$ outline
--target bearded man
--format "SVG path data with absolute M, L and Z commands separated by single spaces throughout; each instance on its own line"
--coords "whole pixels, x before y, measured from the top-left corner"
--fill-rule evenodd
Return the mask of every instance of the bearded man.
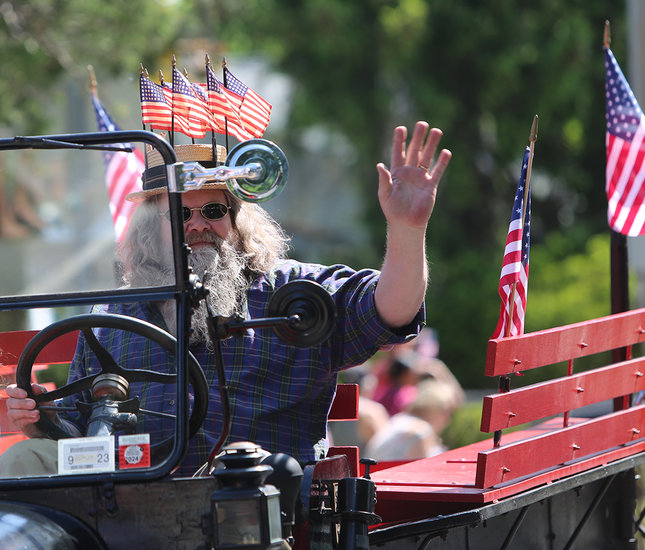
M 291 280 L 306 279 L 322 284 L 334 300 L 338 314 L 329 340 L 307 349 L 295 348 L 279 341 L 269 330 L 250 330 L 223 341 L 221 346 L 229 392 L 233 424 L 227 442 L 251 440 L 268 451 L 288 453 L 303 464 L 317 457 L 314 446 L 326 436 L 327 415 L 334 396 L 338 371 L 364 362 L 382 347 L 405 342 L 417 334 L 426 319 L 423 303 L 427 282 L 425 232 L 435 201 L 437 186 L 450 159 L 450 152 L 444 149 L 433 162 L 442 132 L 418 121 L 406 149 L 407 128 L 398 126 L 394 132 L 390 169 L 379 163 L 379 200 L 388 225 L 387 248 L 381 271 L 366 269 L 356 271 L 343 265 L 325 266 L 286 259 L 288 240 L 276 222 L 257 205 L 240 202 L 219 182 L 182 194 L 185 238 L 192 250 L 191 263 L 209 290 L 208 300 L 217 315 L 239 314 L 248 319 L 266 317 L 269 300 L 275 291 Z M 170 232 L 163 166 L 155 173 L 147 172 L 143 191 L 128 198 L 142 201 L 133 218 L 121 254 L 125 283 L 133 287 L 174 282 L 170 252 Z M 203 464 L 222 430 L 222 413 L 216 380 L 214 349 L 208 338 L 204 305 L 193 316 L 190 349 L 206 373 L 211 395 L 206 420 L 192 441 L 178 474 L 189 475 Z M 172 372 L 172 359 L 141 337 L 110 329 L 95 329 L 96 336 L 122 366 Z M 93 311 L 119 313 L 143 319 L 174 333 L 174 304 L 135 303 L 98 306 Z M 41 414 L 22 389 L 9 387 L 8 417 L 29 436 L 38 436 L 33 425 Z M 142 407 L 164 411 L 173 409 L 175 392 L 159 384 L 132 385 L 132 395 L 141 395 Z M 94 372 L 98 367 L 82 335 L 70 371 L 70 381 Z M 167 420 L 146 417 L 145 432 L 171 434 Z M 82 431 L 82 418 L 59 414 L 58 422 L 73 431 Z M 204 160 L 194 151 L 187 160 Z

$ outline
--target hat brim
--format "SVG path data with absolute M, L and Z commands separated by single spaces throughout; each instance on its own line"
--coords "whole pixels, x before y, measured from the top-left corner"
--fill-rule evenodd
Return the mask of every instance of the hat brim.
M 147 198 L 168 192 L 167 179 L 167 168 L 160 153 L 156 150 L 152 150 L 147 153 L 147 167 L 142 176 L 143 189 L 126 195 L 126 201 L 139 202 Z M 184 145 L 178 145 L 174 148 L 179 162 L 197 162 L 205 168 L 210 168 L 224 164 L 226 157 L 226 149 L 218 145 L 216 149 L 216 157 L 213 159 L 213 146 L 205 144 L 188 144 Z M 228 189 L 226 182 L 210 181 L 202 185 L 199 189 L 217 189 L 224 190 Z

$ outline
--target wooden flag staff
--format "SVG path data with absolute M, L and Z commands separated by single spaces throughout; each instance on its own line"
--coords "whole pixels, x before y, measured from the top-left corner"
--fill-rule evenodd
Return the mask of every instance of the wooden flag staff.
M 174 86 L 171 96 L 171 126 L 170 143 L 173 148 L 174 146 L 174 129 L 175 125 L 174 108 Z M 176 59 L 175 54 L 173 54 L 171 63 L 172 65 L 173 83 L 175 79 L 174 75 L 176 68 Z
M 538 117 L 537 113 L 534 117 L 531 128 L 529 138 L 529 153 L 523 200 L 522 215 L 522 222 L 521 226 L 523 229 L 525 220 L 527 203 L 528 197 L 534 152 L 535 142 L 537 138 L 538 122 Z M 511 286 L 511 292 L 509 298 L 509 321 L 506 326 L 505 333 L 505 337 L 510 336 L 510 329 L 511 327 L 510 318 L 511 320 L 514 312 L 514 300 L 516 292 L 516 283 L 514 282 Z
M 97 84 L 97 82 L 94 70 L 92 65 L 88 65 L 87 70 L 88 68 L 89 78 L 89 89 L 93 97 L 98 97 Z
M 521 223 L 522 231 L 524 227 L 527 209 L 528 198 L 534 153 L 535 143 L 537 139 L 538 125 L 538 115 L 536 114 L 533 120 L 529 136 L 529 152 L 525 182 L 523 199 Z M 513 315 L 514 311 L 516 288 L 517 283 L 513 282 L 511 286 L 509 298 L 508 302 L 509 306 L 509 311 L 508 318 L 505 329 L 505 337 L 510 336 Z M 504 375 L 499 378 L 499 393 L 505 393 L 510 391 L 510 376 Z M 502 431 L 498 430 L 494 432 L 493 442 L 494 440 L 494 447 L 499 447 L 501 441 Z
M 610 228 L 610 280 L 611 310 L 612 314 L 624 312 L 630 310 L 629 297 L 629 277 L 627 236 Z M 612 349 L 611 355 L 614 362 L 620 362 L 628 359 L 630 354 L 627 348 Z M 614 398 L 614 410 L 619 410 L 628 407 L 632 399 L 630 395 Z M 610 24 L 607 19 L 604 24 L 603 37 L 603 48 L 609 49 L 611 42 L 611 35 Z
M 217 161 L 217 144 L 215 134 L 215 128 L 211 128 L 211 144 L 213 152 L 213 158 L 212 156 L 213 161 Z M 205 57 L 205 64 L 207 73 L 210 66 L 212 71 L 212 69 L 209 56 L 206 52 Z M 210 95 L 209 93 L 209 110 L 210 108 Z M 228 153 L 228 144 L 227 144 L 226 150 Z M 207 88 L 209 88 L 210 84 L 207 84 Z
M 224 116 L 225 134 L 225 143 L 226 151 L 229 151 L 228 128 L 228 121 L 226 116 Z M 227 88 L 227 77 L 225 67 L 226 69 L 226 60 L 223 56 L 222 61 L 223 83 L 224 87 Z

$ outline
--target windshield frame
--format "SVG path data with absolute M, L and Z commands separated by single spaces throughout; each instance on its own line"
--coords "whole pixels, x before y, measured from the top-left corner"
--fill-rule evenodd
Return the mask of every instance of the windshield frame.
M 195 300 L 195 280 L 188 267 L 188 250 L 186 246 L 182 216 L 182 201 L 183 183 L 180 176 L 182 163 L 178 163 L 175 151 L 166 140 L 149 131 L 141 130 L 18 137 L 0 139 L 0 151 L 27 149 L 79 149 L 96 150 L 105 145 L 135 142 L 150 145 L 159 151 L 166 165 L 168 200 L 169 205 L 175 281 L 173 285 L 144 288 L 123 288 L 111 290 L 68 292 L 0 297 L 0 311 L 47 307 L 89 305 L 106 302 L 125 303 L 141 300 L 152 301 L 176 300 L 176 310 L 177 344 L 176 348 L 177 398 L 174 445 L 171 452 L 160 464 L 144 469 L 129 469 L 98 473 L 11 478 L 0 478 L 0 488 L 43 486 L 65 486 L 101 483 L 143 481 L 161 478 L 172 472 L 184 456 L 187 447 L 189 414 L 188 350 L 191 308 Z

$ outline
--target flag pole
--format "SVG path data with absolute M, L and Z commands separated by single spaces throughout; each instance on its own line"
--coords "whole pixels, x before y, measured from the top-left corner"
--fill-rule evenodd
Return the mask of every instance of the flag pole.
M 217 160 L 217 144 L 215 134 L 215 129 L 211 126 L 211 143 L 213 154 L 212 160 L 215 161 Z M 205 55 L 205 62 L 207 78 L 207 88 L 209 88 L 208 79 L 208 70 L 210 66 L 210 58 L 207 52 Z M 211 109 L 210 102 L 210 92 L 209 94 L 209 109 L 210 113 L 214 118 L 214 115 Z
M 610 245 L 611 249 L 610 257 L 611 285 L 611 314 L 618 313 L 629 310 L 629 287 L 628 264 L 628 252 L 626 236 L 611 229 Z M 611 34 L 610 23 L 607 19 L 604 24 L 603 39 L 603 47 L 609 50 L 611 42 Z M 627 350 L 614 350 L 625 354 Z M 615 361 L 624 360 L 626 357 L 622 359 L 614 357 Z
M 148 169 L 148 151 L 151 146 L 147 144 L 143 144 L 144 154 L 144 171 Z M 140 63 L 140 90 L 141 88 L 141 79 L 144 75 L 147 79 L 149 76 L 148 70 L 144 67 L 142 63 Z M 145 132 L 146 128 L 146 125 L 142 118 L 142 128 Z M 143 182 L 143 173 L 142 175 L 142 184 Z
M 612 314 L 621 313 L 630 309 L 629 300 L 629 276 L 627 236 L 610 228 L 610 305 Z M 628 349 L 625 347 L 612 350 L 611 355 L 613 363 L 628 360 Z M 620 410 L 626 408 L 630 405 L 631 395 L 616 397 L 613 402 L 614 410 Z M 604 24 L 603 39 L 603 46 L 606 50 L 610 48 L 611 38 L 610 23 L 607 19 Z
M 522 224 L 524 224 L 525 220 L 527 205 L 529 186 L 531 177 L 535 143 L 537 139 L 538 127 L 538 115 L 535 113 L 529 136 L 529 154 L 525 187 L 524 192 L 524 197 L 522 217 Z
M 93 97 L 98 99 L 98 93 L 97 82 L 94 70 L 92 65 L 88 65 L 87 67 L 89 75 L 89 88 L 90 92 Z
M 147 71 L 144 67 L 142 63 L 140 63 L 140 83 L 141 81 L 142 76 L 146 75 Z M 145 122 L 143 122 L 143 116 L 142 119 L 142 129 L 145 130 L 146 130 Z M 141 83 L 140 86 L 141 88 Z
M 183 73 L 187 81 L 189 81 L 188 74 L 188 72 L 186 68 L 184 66 Z M 195 144 L 195 138 L 191 136 L 191 140 L 192 144 Z
M 522 207 L 521 226 L 523 231 L 526 217 L 528 198 L 534 153 L 535 143 L 537 139 L 538 129 L 538 114 L 534 115 L 529 136 L 529 152 Z M 505 329 L 505 337 L 510 336 L 511 322 L 514 311 L 516 288 L 516 282 L 512 282 L 509 298 L 509 311 L 508 320 Z M 510 378 L 507 374 L 499 377 L 499 393 L 506 393 L 510 391 Z M 501 443 L 502 430 L 498 430 L 494 432 L 493 439 L 494 447 L 499 447 Z
M 228 125 L 227 118 L 228 117 L 224 116 L 225 134 L 225 143 L 226 151 L 229 152 L 229 144 Z M 226 69 L 225 71 L 226 65 L 226 60 L 224 56 L 222 59 L 223 87 L 227 87 L 227 82 Z
M 172 100 L 171 107 L 171 130 L 170 143 L 173 148 L 174 146 L 174 86 L 171 95 Z M 175 79 L 174 74 L 176 67 L 176 58 L 174 53 L 172 56 L 172 61 L 173 85 Z
M 529 187 L 531 175 L 534 152 L 535 142 L 537 138 L 538 122 L 538 117 L 537 113 L 534 117 L 531 128 L 529 138 L 529 153 L 526 178 L 524 192 L 522 212 L 522 228 L 524 227 Z M 511 286 L 511 291 L 509 305 L 510 309 L 509 314 L 509 319 L 511 319 L 514 311 L 514 299 L 516 291 L 516 283 L 514 282 Z M 505 330 L 505 337 L 509 337 L 511 324 L 508 322 Z
M 610 24 L 609 20 L 605 20 L 604 24 L 603 37 L 603 43 L 604 47 L 608 49 L 610 47 L 611 41 L 611 33 Z
M 165 85 L 165 80 L 164 75 L 161 69 L 159 69 L 158 72 L 159 81 L 162 88 L 163 90 L 163 86 Z M 171 118 L 172 116 L 172 110 L 171 112 Z

